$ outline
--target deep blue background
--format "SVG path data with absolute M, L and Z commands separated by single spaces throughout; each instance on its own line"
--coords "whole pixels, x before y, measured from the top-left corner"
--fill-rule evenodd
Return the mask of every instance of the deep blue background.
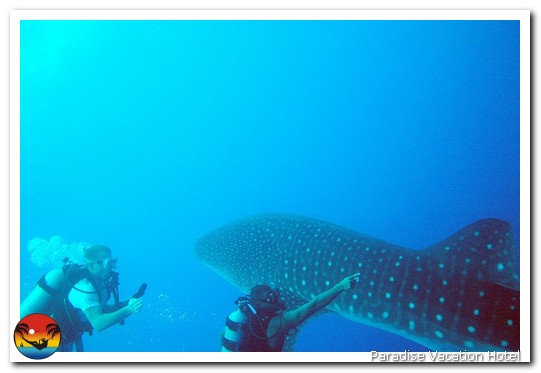
M 419 249 L 433 244 L 478 219 L 492 216 L 511 222 L 519 249 L 519 22 L 510 21 L 22 21 L 21 30 L 21 296 L 28 294 L 41 274 L 58 262 L 37 267 L 26 248 L 31 239 L 61 235 L 66 243 L 86 242 L 108 244 L 120 260 L 121 293 L 128 297 L 145 280 L 149 285 L 143 310 L 121 325 L 84 339 L 87 351 L 219 351 L 219 336 L 240 292 L 193 257 L 195 240 L 207 232 L 246 215 L 265 212 L 289 212 L 330 221 L 398 245 Z M 328 314 L 315 319 L 301 331 L 296 351 L 426 351 L 425 346 Z

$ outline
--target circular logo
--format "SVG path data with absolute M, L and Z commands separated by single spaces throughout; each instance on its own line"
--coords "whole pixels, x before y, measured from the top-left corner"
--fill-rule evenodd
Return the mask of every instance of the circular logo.
M 55 320 L 48 316 L 43 314 L 36 313 L 27 316 L 20 320 L 15 329 L 14 334 L 14 341 L 16 346 L 20 353 L 29 358 L 34 359 L 44 359 L 50 356 L 56 352 L 60 344 L 61 338 L 61 331 Z

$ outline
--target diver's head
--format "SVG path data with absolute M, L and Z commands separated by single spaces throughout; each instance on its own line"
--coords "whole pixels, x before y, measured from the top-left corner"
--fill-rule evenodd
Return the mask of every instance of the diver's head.
M 111 276 L 112 272 L 116 267 L 118 260 L 112 257 L 112 253 L 110 248 L 104 245 L 94 245 L 84 250 L 84 261 L 86 266 L 91 273 L 95 276 L 103 280 L 108 280 Z
M 276 288 L 272 288 L 267 285 L 256 285 L 251 289 L 250 296 L 251 301 L 255 306 L 258 312 L 265 316 L 269 316 L 274 314 L 284 309 L 285 308 L 284 304 L 280 301 L 280 291 Z

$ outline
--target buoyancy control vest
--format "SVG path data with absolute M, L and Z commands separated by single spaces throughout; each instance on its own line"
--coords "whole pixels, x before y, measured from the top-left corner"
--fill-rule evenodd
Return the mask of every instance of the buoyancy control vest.
M 239 305 L 238 309 L 230 314 L 226 319 L 226 326 L 222 338 L 222 352 L 272 352 L 281 351 L 283 346 L 283 341 L 273 349 L 270 344 L 267 334 L 267 329 L 269 324 L 272 319 L 283 311 L 283 306 L 280 302 L 276 307 L 271 307 L 267 304 L 263 305 L 261 303 L 252 301 L 248 295 L 238 299 L 234 304 Z M 268 312 L 269 307 L 273 310 Z M 262 311 L 266 308 L 268 310 Z

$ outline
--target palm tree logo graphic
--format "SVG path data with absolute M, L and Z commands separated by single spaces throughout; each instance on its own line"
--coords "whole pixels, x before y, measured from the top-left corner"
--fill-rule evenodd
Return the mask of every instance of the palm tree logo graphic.
M 42 359 L 51 356 L 59 347 L 61 336 L 60 328 L 54 320 L 48 316 L 43 314 L 32 314 L 22 319 L 17 325 L 14 331 L 14 341 L 18 349 L 23 355 L 32 359 Z

